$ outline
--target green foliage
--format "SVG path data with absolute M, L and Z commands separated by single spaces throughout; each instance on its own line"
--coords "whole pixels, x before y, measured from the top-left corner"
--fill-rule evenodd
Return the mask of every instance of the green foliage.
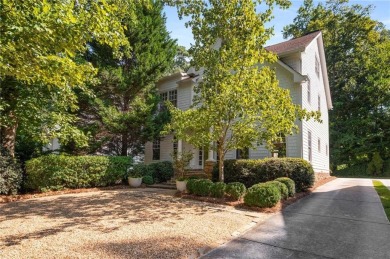
M 281 194 L 281 198 L 285 200 L 286 199 L 289 197 L 289 190 L 285 184 L 279 181 L 275 181 L 277 180 L 273 181 L 270 181 L 266 183 L 271 184 L 276 185 L 279 190 Z
M 242 198 L 246 192 L 246 188 L 244 184 L 239 182 L 231 182 L 226 185 L 226 191 L 225 189 L 226 194 L 235 200 L 238 200 Z
M 171 154 L 173 162 L 173 167 L 176 173 L 176 177 L 180 178 L 184 178 L 185 169 L 188 165 L 189 167 L 190 162 L 193 158 L 194 155 L 193 152 L 184 150 L 180 153 L 176 152 L 174 152 Z
M 383 160 L 378 152 L 375 152 L 372 159 L 368 165 L 368 167 L 367 169 L 369 174 L 374 175 L 374 176 L 381 175 L 382 173 L 384 161 Z
M 24 1 L 10 0 L 0 2 L 1 17 L 0 58 L 0 107 L 1 143 L 13 157 L 15 144 L 16 134 L 47 144 L 51 138 L 59 138 L 64 145 L 71 140 L 81 147 L 87 143 L 87 137 L 74 125 L 77 118 L 74 114 L 78 107 L 77 96 L 73 90 L 89 92 L 86 83 L 92 83 L 97 70 L 88 62 L 86 62 L 78 55 L 88 49 L 87 43 L 93 40 L 111 46 L 115 51 L 116 55 L 120 56 L 118 50 L 128 54 L 129 43 L 124 34 L 124 28 L 121 23 L 125 16 L 132 20 L 134 19 L 134 2 L 122 0 L 99 1 L 80 0 L 76 3 L 72 1 L 41 1 L 29 0 Z
M 242 182 L 247 188 L 257 183 L 270 181 L 280 177 L 288 177 L 292 179 L 296 186 L 296 191 L 299 192 L 304 191 L 313 186 L 315 178 L 313 169 L 310 163 L 302 159 L 296 158 L 265 158 L 267 159 L 255 160 L 226 160 L 224 164 L 226 177 L 225 179 L 227 183 L 232 182 Z M 215 179 L 219 170 L 214 167 L 213 174 L 213 179 Z
M 262 183 L 254 185 L 248 189 L 244 197 L 244 203 L 249 206 L 254 206 L 262 208 L 268 207 L 269 208 L 275 206 L 281 199 L 281 194 L 279 188 L 274 184 L 265 183 Z
M 199 179 L 197 180 L 192 182 L 191 184 L 192 186 L 190 187 L 192 191 L 191 193 L 192 193 L 199 196 L 209 196 L 210 194 L 211 189 L 213 185 L 213 183 L 211 180 L 207 179 Z M 187 189 L 188 187 L 188 182 L 187 184 Z
M 390 190 L 381 182 L 377 180 L 373 180 L 373 184 L 380 198 L 386 214 L 390 222 Z
M 173 165 L 172 162 L 168 161 L 161 161 L 163 162 L 159 162 L 153 163 L 148 165 L 148 172 L 152 175 L 155 182 L 165 182 L 171 179 L 174 175 Z
M 148 175 L 147 175 L 142 178 L 142 182 L 146 184 L 146 185 L 150 185 L 154 184 L 154 180 L 152 176 Z
M 126 27 L 125 36 L 131 44 L 130 56 L 124 56 L 118 57 L 114 55 L 114 49 L 104 44 L 93 42 L 89 43 L 90 48 L 85 55 L 87 60 L 99 68 L 98 78 L 99 82 L 93 89 L 95 96 L 85 97 L 84 104 L 80 116 L 87 130 L 92 118 L 95 124 L 99 125 L 93 136 L 92 143 L 96 150 L 125 155 L 130 148 L 133 155 L 137 154 L 143 150 L 145 142 L 159 137 L 161 129 L 169 119 L 169 115 L 166 110 L 158 111 L 158 105 L 160 101 L 159 94 L 155 88 L 155 83 L 163 75 L 172 68 L 177 47 L 175 40 L 171 39 L 165 25 L 166 19 L 163 13 L 163 7 L 160 1 L 134 1 L 136 15 L 136 21 L 129 19 L 123 22 Z
M 27 161 L 26 166 L 27 179 L 26 180 L 26 188 L 35 191 L 54 190 L 66 188 L 74 188 L 97 187 L 111 185 L 123 180 L 127 174 L 127 169 L 131 166 L 132 160 L 130 157 L 87 156 L 46 155 Z
M 345 167 L 335 171 L 332 175 L 339 177 L 362 177 L 366 178 L 369 177 L 373 177 L 373 175 L 369 174 L 368 169 L 368 164 L 367 162 L 365 163 L 361 163 L 348 166 Z M 383 162 L 383 173 L 380 177 L 390 177 L 390 159 L 388 159 Z
M 22 169 L 20 163 L 15 159 L 8 155 L 0 153 L 0 194 L 5 194 L 7 195 L 12 194 L 16 194 L 20 187 L 20 185 L 22 181 Z
M 222 198 L 224 196 L 226 187 L 226 184 L 222 182 L 217 182 L 213 184 L 210 189 L 210 195 L 213 197 L 218 198 Z
M 193 194 L 195 194 L 196 184 L 199 180 L 202 180 L 200 179 L 190 179 L 187 181 L 187 185 L 186 185 L 188 193 Z
M 295 194 L 295 184 L 293 180 L 287 177 L 279 177 L 281 178 L 276 178 L 275 181 L 278 181 L 286 185 L 286 186 L 288 190 L 288 195 L 289 197 L 293 197 Z
M 249 0 L 224 0 L 220 1 L 176 1 L 180 16 L 191 16 L 187 24 L 192 30 L 196 42 L 189 51 L 193 58 L 192 63 L 199 71 L 200 80 L 194 89 L 195 93 L 192 107 L 185 111 L 169 106 L 172 117 L 171 123 L 164 129 L 167 134 L 173 129 L 177 137 L 195 146 L 214 148 L 219 154 L 219 180 L 224 182 L 223 163 L 226 150 L 250 148 L 257 143 L 265 143 L 270 147 L 283 135 L 292 134 L 297 127 L 294 123 L 297 117 L 304 118 L 315 116 L 315 112 L 309 113 L 294 105 L 288 90 L 280 87 L 274 71 L 269 65 L 277 60 L 276 55 L 265 50 L 263 46 L 272 34 L 272 29 L 265 29 L 265 23 L 271 21 L 273 5 L 278 5 L 282 8 L 287 8 L 291 2 L 282 0 L 257 1 Z M 210 143 L 218 143 L 216 147 L 210 146 Z M 265 10 L 259 14 L 255 10 Z
M 384 159 L 390 158 L 390 129 L 390 71 L 388 67 L 390 60 L 390 31 L 384 25 L 370 17 L 373 6 L 364 7 L 358 4 L 350 4 L 344 0 L 327 1 L 325 5 L 321 2 L 314 4 L 312 0 L 305 0 L 292 24 L 284 27 L 284 36 L 298 37 L 316 30 L 322 30 L 332 98 L 334 108 L 329 112 L 330 128 L 330 136 L 331 162 L 336 166 L 344 164 L 352 165 L 364 163 L 365 157 L 378 150 Z

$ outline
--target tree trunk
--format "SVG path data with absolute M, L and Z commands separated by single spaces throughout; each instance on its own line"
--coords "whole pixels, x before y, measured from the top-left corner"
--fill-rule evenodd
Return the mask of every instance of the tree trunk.
M 128 146 L 128 137 L 127 133 L 123 133 L 122 136 L 121 154 L 123 156 L 127 156 Z
M 220 182 L 224 182 L 224 153 L 223 146 L 222 144 L 218 144 L 218 153 L 219 159 L 218 163 L 219 175 L 219 180 Z
M 14 157 L 15 155 L 15 148 L 16 132 L 18 124 L 16 122 L 11 125 L 7 126 L 2 126 L 0 130 L 0 136 L 2 147 L 8 152 L 11 157 Z

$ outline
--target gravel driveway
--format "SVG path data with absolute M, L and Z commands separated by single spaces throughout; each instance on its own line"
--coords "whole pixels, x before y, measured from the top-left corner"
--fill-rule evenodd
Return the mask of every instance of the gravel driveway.
M 144 189 L 120 189 L 45 197 L 4 204 L 0 204 L 0 258 L 179 258 L 196 257 L 199 250 L 208 247 L 214 247 L 244 231 L 257 222 L 267 219 L 271 215 L 237 210 L 231 207 L 181 199 L 174 197 L 171 190 Z

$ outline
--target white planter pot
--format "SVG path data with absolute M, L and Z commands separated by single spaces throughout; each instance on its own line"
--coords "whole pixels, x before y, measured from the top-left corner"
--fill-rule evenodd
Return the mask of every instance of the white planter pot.
M 176 186 L 178 191 L 182 192 L 186 191 L 186 187 L 187 181 L 176 181 Z
M 128 180 L 130 186 L 133 187 L 140 187 L 142 183 L 142 178 L 135 178 L 129 177 Z

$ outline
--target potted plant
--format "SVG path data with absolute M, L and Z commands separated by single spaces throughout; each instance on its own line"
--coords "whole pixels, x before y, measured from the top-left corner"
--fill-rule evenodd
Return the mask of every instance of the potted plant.
M 185 171 L 185 169 L 189 164 L 193 157 L 193 153 L 184 151 L 179 153 L 175 151 L 172 155 L 173 161 L 173 167 L 175 171 L 176 185 L 178 191 L 182 192 L 186 191 L 186 188 L 187 180 L 184 175 Z
M 142 177 L 143 179 L 142 173 L 139 169 L 143 168 L 141 167 L 136 165 L 136 166 L 129 168 L 128 173 L 128 182 L 130 186 L 136 188 L 141 186 L 142 182 Z

